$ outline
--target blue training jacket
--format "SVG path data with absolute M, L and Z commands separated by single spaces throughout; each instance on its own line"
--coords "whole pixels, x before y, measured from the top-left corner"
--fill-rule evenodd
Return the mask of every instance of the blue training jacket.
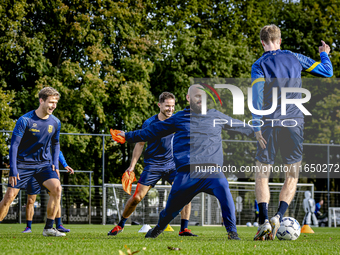
M 17 168 L 22 168 L 35 170 L 38 167 L 42 167 L 53 164 L 59 167 L 59 161 L 58 163 L 60 149 L 59 138 L 61 126 L 60 120 L 53 115 L 50 115 L 48 119 L 40 119 L 36 114 L 34 110 L 25 114 L 19 118 L 13 131 L 10 150 L 9 152 L 10 160 L 10 177 L 17 176 Z
M 258 110 L 267 110 L 271 108 L 272 104 L 272 87 L 278 87 L 278 104 L 276 109 L 271 115 L 263 116 L 253 114 L 253 120 L 264 119 L 292 119 L 296 120 L 298 124 L 303 124 L 303 114 L 299 108 L 292 104 L 287 104 L 286 115 L 281 115 L 281 87 L 292 87 L 301 88 L 301 72 L 305 71 L 316 76 L 327 77 L 331 77 L 333 74 L 333 68 L 327 53 L 322 51 L 320 54 L 321 62 L 318 62 L 301 54 L 294 53 L 287 50 L 278 50 L 274 51 L 267 51 L 253 64 L 251 73 L 252 91 L 253 94 L 252 101 L 254 108 Z M 301 93 L 287 93 L 287 99 L 301 99 Z M 273 122 L 274 126 L 279 126 L 281 122 L 277 121 Z M 253 121 L 254 125 L 259 126 L 260 122 L 258 121 Z M 255 132 L 260 131 L 260 127 L 254 127 Z M 267 121 L 264 126 L 273 123 Z M 286 123 L 288 125 L 292 124 Z
M 152 140 L 148 140 L 147 147 L 144 153 L 144 160 L 145 166 L 144 170 L 154 169 L 161 168 L 165 168 L 170 169 L 176 167 L 173 159 L 172 144 L 173 138 L 173 134 Z M 158 118 L 158 113 L 145 121 L 141 129 L 143 129 L 154 123 L 161 122 Z
M 243 122 L 232 118 L 214 109 L 207 110 L 207 115 L 197 114 L 190 110 L 189 106 L 182 111 L 180 111 L 168 119 L 153 124 L 143 129 L 125 133 L 126 141 L 133 143 L 152 140 L 156 138 L 163 137 L 173 133 L 175 133 L 173 143 L 173 155 L 177 170 L 185 166 L 192 164 L 216 164 L 222 166 L 223 164 L 223 159 L 222 140 L 221 133 L 222 129 L 227 130 L 235 131 L 248 136 L 254 134 L 252 128 Z M 214 124 L 214 120 L 224 124 Z

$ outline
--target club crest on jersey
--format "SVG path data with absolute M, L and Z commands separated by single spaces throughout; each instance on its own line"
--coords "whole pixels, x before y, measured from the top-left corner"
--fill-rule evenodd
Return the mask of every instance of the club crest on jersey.
M 37 123 L 33 123 L 32 127 L 35 128 L 33 127 L 37 127 Z
M 53 129 L 53 125 L 49 125 L 48 128 L 48 132 L 51 133 L 52 133 Z

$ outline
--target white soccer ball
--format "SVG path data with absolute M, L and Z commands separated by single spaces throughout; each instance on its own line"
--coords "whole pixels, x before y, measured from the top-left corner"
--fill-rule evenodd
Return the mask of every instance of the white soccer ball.
M 291 217 L 284 217 L 280 223 L 280 227 L 278 230 L 276 235 L 279 240 L 295 240 L 299 237 L 301 232 L 301 228 L 299 222 L 295 219 Z
M 259 226 L 258 222 L 254 222 L 253 225 L 255 227 L 259 227 Z
M 251 222 L 247 222 L 246 225 L 248 227 L 252 227 L 252 226 Z

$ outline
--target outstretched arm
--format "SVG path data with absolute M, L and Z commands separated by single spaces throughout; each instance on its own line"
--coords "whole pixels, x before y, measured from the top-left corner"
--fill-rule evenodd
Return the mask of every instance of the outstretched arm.
M 123 132 L 117 135 L 120 135 L 124 137 L 125 137 L 128 142 L 133 143 L 139 142 L 143 142 L 166 136 L 176 132 L 176 126 L 175 119 L 174 115 L 166 120 L 151 124 L 151 125 L 143 129 L 125 133 Z
M 129 168 L 125 171 L 131 172 L 132 171 L 134 171 L 135 166 L 141 155 L 142 154 L 145 143 L 146 142 L 137 142 L 135 146 L 133 151 L 132 158 Z
M 296 53 L 292 53 L 297 57 L 303 69 L 303 70 L 316 76 L 327 77 L 332 77 L 333 75 L 333 69 L 332 64 L 328 55 L 330 52 L 330 46 L 328 45 L 323 41 L 322 42 L 321 40 L 322 46 L 319 47 L 319 50 L 321 62 L 316 62 L 316 61 L 301 54 Z

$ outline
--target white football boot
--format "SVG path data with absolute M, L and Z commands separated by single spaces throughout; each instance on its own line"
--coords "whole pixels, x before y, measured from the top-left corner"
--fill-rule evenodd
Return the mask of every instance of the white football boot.
M 267 218 L 265 221 L 265 222 L 258 227 L 258 230 L 254 238 L 255 241 L 260 240 L 265 240 L 267 235 L 268 236 L 271 232 L 272 228 Z
M 66 236 L 66 234 L 58 231 L 57 229 L 53 228 L 49 229 L 44 229 L 43 232 L 43 236 L 48 236 L 61 237 Z
M 274 240 L 276 236 L 276 234 L 278 230 L 280 227 L 280 216 L 278 215 L 276 215 L 270 219 L 270 222 L 272 230 L 269 236 L 269 240 Z

